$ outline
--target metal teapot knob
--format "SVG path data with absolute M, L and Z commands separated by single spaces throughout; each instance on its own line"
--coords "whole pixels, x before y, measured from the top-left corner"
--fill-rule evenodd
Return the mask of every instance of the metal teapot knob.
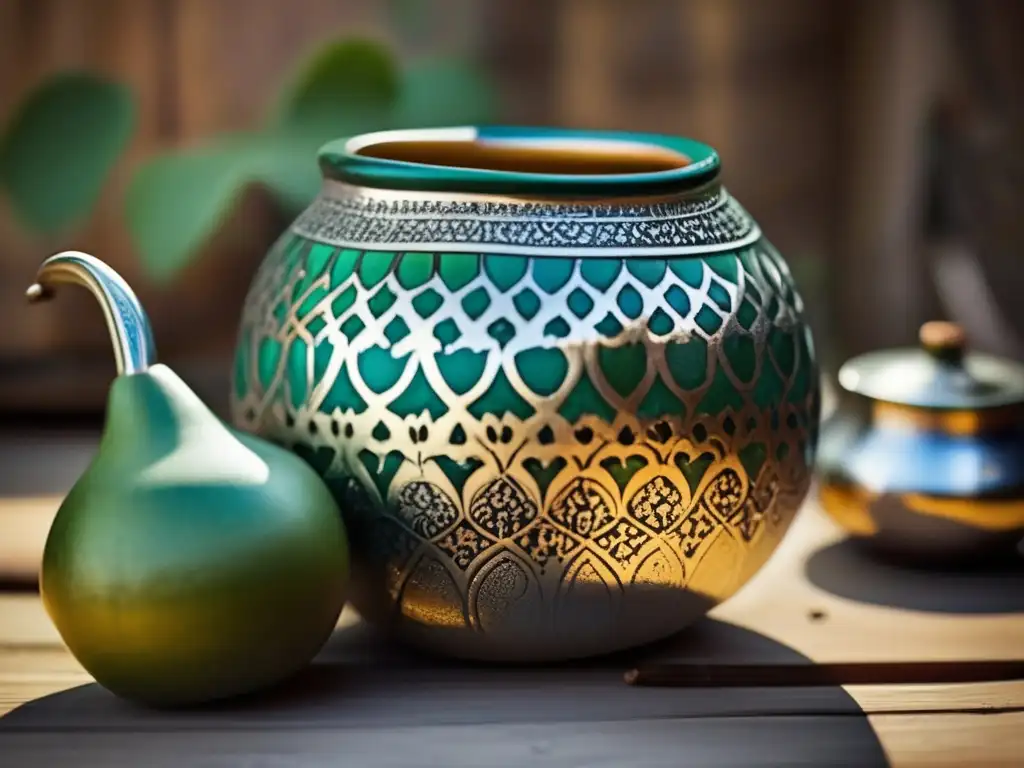
M 957 365 L 962 362 L 967 345 L 966 333 L 961 326 L 955 323 L 944 321 L 931 321 L 923 324 L 919 331 L 919 341 L 922 347 L 931 355 L 939 360 Z

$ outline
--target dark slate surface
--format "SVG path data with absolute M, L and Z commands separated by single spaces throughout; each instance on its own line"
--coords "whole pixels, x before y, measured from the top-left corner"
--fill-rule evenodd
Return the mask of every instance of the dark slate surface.
M 886 766 L 885 756 L 865 716 L 842 688 L 700 689 L 636 688 L 622 683 L 622 673 L 639 661 L 675 659 L 713 663 L 794 663 L 803 657 L 766 637 L 725 623 L 705 620 L 688 632 L 652 648 L 585 663 L 544 667 L 490 666 L 425 658 L 388 643 L 362 624 L 338 632 L 310 670 L 280 689 L 246 699 L 198 709 L 169 712 L 146 709 L 121 701 L 96 685 L 86 685 L 30 702 L 0 720 L 0 766 L 274 766 L 590 766 Z

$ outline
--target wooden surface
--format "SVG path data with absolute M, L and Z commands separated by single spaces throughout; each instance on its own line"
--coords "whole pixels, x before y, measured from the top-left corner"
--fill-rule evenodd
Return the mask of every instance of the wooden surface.
M 386 643 L 348 612 L 314 666 L 285 689 L 246 701 L 191 712 L 159 713 L 124 704 L 98 687 L 62 647 L 34 592 L 0 593 L 0 714 L 0 756 L 13 756 L 12 765 L 132 766 L 225 765 L 295 766 L 332 765 L 341 757 L 351 766 L 440 765 L 822 766 L 1024 766 L 1024 682 L 900 686 L 886 685 L 807 688 L 654 689 L 625 686 L 621 673 L 637 663 L 678 660 L 772 665 L 815 662 L 986 659 L 1012 659 L 1024 655 L 1024 572 L 1018 567 L 995 573 L 915 573 L 871 563 L 841 542 L 835 529 L 809 504 L 773 560 L 746 589 L 690 631 L 656 647 L 590 663 L 540 669 L 486 667 L 419 658 Z

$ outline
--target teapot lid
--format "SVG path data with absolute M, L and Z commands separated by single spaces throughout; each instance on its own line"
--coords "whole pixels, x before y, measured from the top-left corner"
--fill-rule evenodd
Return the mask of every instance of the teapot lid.
M 842 366 L 838 374 L 839 383 L 845 390 L 876 400 L 923 408 L 972 410 L 1024 403 L 1024 366 L 1011 361 L 966 350 L 966 334 L 957 324 L 934 321 L 922 325 L 919 334 L 920 347 L 915 349 L 896 349 L 873 352 L 854 358 Z

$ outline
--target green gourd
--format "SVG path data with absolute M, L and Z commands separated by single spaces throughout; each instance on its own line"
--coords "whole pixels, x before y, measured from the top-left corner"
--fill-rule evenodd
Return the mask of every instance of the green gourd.
M 158 706 L 194 704 L 246 693 L 284 680 L 307 665 L 330 636 L 344 604 L 349 574 L 347 538 L 340 513 L 326 485 L 304 461 L 281 447 L 226 427 L 169 367 L 157 363 L 149 321 L 128 284 L 107 265 L 85 253 L 65 252 L 45 260 L 27 296 L 34 301 L 48 297 L 57 283 L 75 283 L 90 289 L 102 305 L 115 350 L 119 374 L 110 388 L 105 426 L 96 456 L 60 506 L 46 541 L 39 581 L 44 606 L 70 651 L 99 683 L 123 698 Z

